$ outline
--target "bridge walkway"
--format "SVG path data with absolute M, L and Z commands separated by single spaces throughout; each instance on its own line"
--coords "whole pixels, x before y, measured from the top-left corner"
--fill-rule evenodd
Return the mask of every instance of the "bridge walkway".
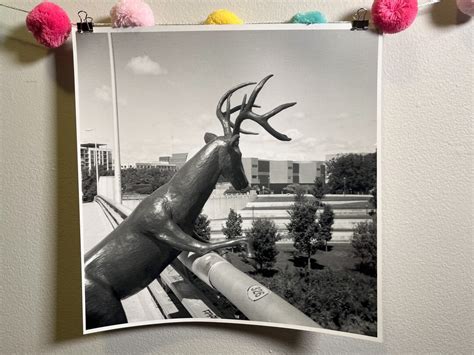
M 159 283 L 157 279 L 140 292 L 121 301 L 129 322 L 139 322 L 157 320 L 169 318 L 220 318 L 220 311 L 188 280 L 184 278 L 171 265 L 161 275 Z M 105 210 L 104 206 L 96 201 L 89 203 L 83 203 L 82 208 L 82 216 L 84 253 L 86 253 L 110 233 L 116 226 L 116 221 L 122 222 L 122 218 L 114 211 L 110 209 Z

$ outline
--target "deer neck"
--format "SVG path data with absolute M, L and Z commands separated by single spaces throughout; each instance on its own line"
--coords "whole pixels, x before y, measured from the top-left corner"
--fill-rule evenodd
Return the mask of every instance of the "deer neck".
M 183 222 L 194 221 L 201 211 L 215 187 L 221 172 L 219 161 L 219 145 L 215 142 L 211 142 L 205 146 L 177 172 L 170 182 L 170 193 L 174 196 L 173 200 L 177 202 L 173 206 L 173 216 L 175 220 Z

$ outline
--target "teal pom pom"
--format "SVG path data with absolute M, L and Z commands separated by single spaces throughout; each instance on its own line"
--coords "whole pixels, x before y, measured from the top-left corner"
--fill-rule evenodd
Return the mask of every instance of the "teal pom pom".
M 299 13 L 295 14 L 291 20 L 292 23 L 310 24 L 325 23 L 327 22 L 325 15 L 318 11 L 309 11 L 311 12 L 307 12 Z

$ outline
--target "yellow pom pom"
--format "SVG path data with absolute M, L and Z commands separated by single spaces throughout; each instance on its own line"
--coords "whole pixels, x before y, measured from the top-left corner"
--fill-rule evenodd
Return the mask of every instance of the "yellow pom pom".
M 216 25 L 237 24 L 243 24 L 243 22 L 237 15 L 230 11 L 225 9 L 221 9 L 213 12 L 208 16 L 204 23 L 204 24 L 211 25 Z

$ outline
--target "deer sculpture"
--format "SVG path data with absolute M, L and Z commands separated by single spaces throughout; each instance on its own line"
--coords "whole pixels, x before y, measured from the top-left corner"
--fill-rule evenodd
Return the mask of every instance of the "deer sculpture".
M 245 94 L 242 104 L 231 108 L 230 101 L 232 95 L 235 91 L 257 83 L 251 82 L 243 83 L 227 91 L 218 102 L 216 113 L 224 131 L 224 135 L 219 137 L 211 133 L 206 133 L 204 137 L 206 145 L 181 168 L 168 183 L 160 187 L 140 203 L 130 215 L 113 231 L 85 255 L 85 281 L 86 329 L 126 323 L 127 319 L 121 304 L 121 300 L 134 294 L 144 288 L 158 276 L 182 251 L 186 251 L 203 254 L 220 249 L 248 243 L 246 238 L 210 243 L 202 241 L 193 232 L 193 224 L 216 185 L 221 174 L 239 191 L 249 186 L 242 164 L 239 143 L 240 133 L 255 134 L 241 129 L 242 121 L 251 120 L 257 123 L 278 140 L 289 141 L 289 137 L 277 131 L 269 125 L 268 120 L 283 110 L 297 104 L 293 103 L 283 104 L 264 114 L 260 115 L 252 111 L 258 94 L 271 76 L 270 74 L 257 84 L 248 99 Z M 238 112 L 234 124 L 231 120 L 231 114 Z M 226 102 L 226 111 L 222 111 Z

